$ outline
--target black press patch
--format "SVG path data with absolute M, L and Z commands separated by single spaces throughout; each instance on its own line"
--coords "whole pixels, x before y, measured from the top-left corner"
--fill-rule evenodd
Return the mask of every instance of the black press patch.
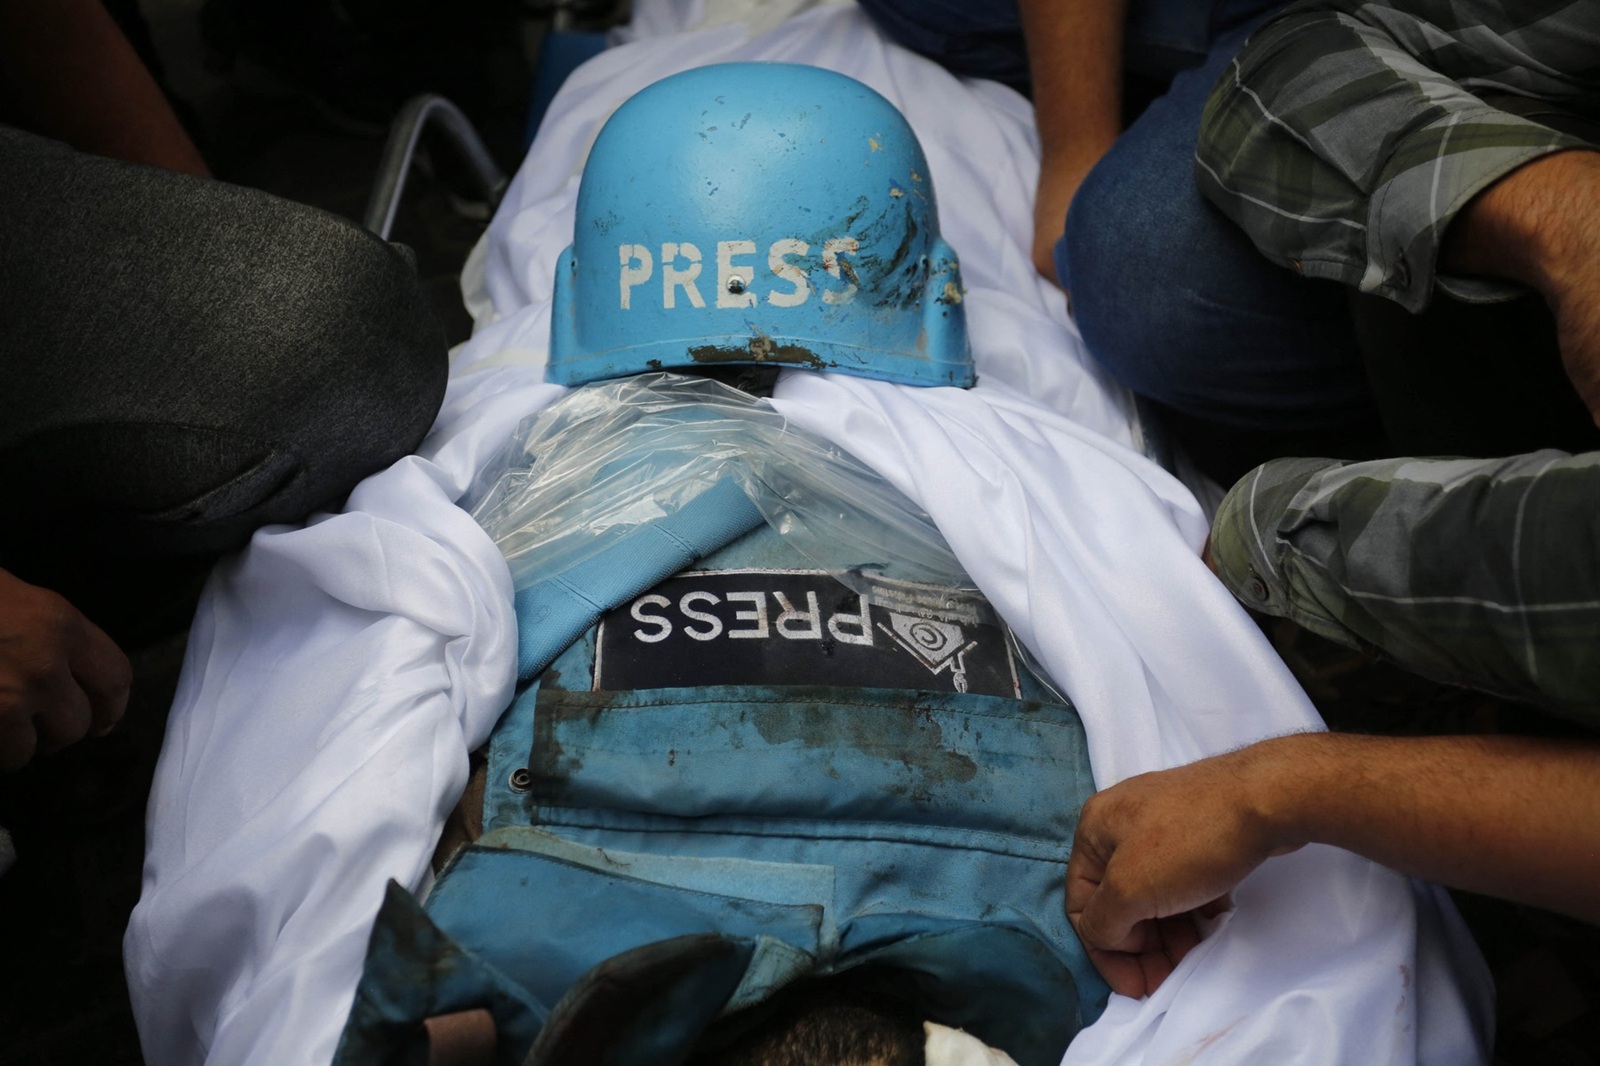
M 1020 691 L 1007 633 L 980 595 L 919 585 L 873 581 L 864 597 L 823 571 L 749 571 L 685 572 L 604 615 L 598 632 L 594 689 L 608 691 L 719 685 L 832 685 L 964 692 L 1018 698 Z

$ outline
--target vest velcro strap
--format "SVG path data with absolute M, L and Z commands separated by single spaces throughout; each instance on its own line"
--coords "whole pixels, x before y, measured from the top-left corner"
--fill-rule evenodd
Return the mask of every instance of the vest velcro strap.
M 518 677 L 525 682 L 541 671 L 608 611 L 627 602 L 701 558 L 730 543 L 765 521 L 738 482 L 726 477 L 674 513 L 636 528 L 591 558 L 519 591 L 514 598 L 519 630 Z

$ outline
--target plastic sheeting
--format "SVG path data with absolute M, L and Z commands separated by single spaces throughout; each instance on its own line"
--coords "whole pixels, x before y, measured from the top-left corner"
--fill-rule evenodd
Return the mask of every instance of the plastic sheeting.
M 778 384 L 775 409 L 876 469 L 930 515 L 963 567 L 1081 711 L 1100 784 L 1292 730 L 1320 728 L 1311 706 L 1251 622 L 1197 560 L 1206 521 L 1186 488 L 1138 454 L 1129 404 L 1087 361 L 1057 292 L 1032 273 L 1030 200 L 1038 156 L 1027 102 L 997 85 L 964 82 L 884 42 L 851 6 L 814 7 L 754 37 L 738 22 L 699 32 L 700 3 L 640 0 L 630 41 L 577 70 L 557 98 L 466 279 L 478 332 L 457 355 L 444 409 L 420 453 L 363 482 L 341 513 L 259 532 L 246 552 L 216 571 L 198 613 L 151 800 L 145 888 L 125 941 L 131 993 L 149 1061 L 277 1064 L 329 1061 L 359 973 L 368 931 L 388 877 L 423 890 L 435 835 L 467 779 L 467 752 L 486 738 L 511 693 L 516 641 L 510 572 L 493 543 L 456 502 L 523 420 L 562 393 L 541 381 L 553 265 L 572 233 L 576 178 L 598 123 L 637 88 L 693 63 L 755 59 L 818 63 L 862 79 L 903 108 L 927 149 L 947 240 L 960 251 L 979 382 L 975 390 L 921 389 L 791 371 Z M 1489 986 L 1480 961 L 1443 894 L 1336 849 L 1313 847 L 1267 862 L 1238 888 L 1234 913 L 1145 1001 L 1114 997 L 1105 1015 L 1074 1042 L 1066 1061 L 1085 1064 L 1470 1063 L 1485 1058 Z
M 733 480 L 789 546 L 860 594 L 871 590 L 856 579 L 864 573 L 952 588 L 970 588 L 970 581 L 931 519 L 868 467 L 826 439 L 795 428 L 767 403 L 715 381 L 672 374 L 654 373 L 579 388 L 520 424 L 507 448 L 486 466 L 462 502 L 507 558 L 517 590 L 593 558 L 630 531 L 674 513 L 724 479 Z

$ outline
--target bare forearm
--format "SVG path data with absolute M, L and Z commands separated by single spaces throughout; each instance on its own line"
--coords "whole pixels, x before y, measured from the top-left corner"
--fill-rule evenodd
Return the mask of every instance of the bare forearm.
M 209 170 L 154 81 L 99 0 L 0 0 L 0 91 L 10 95 L 37 132 L 87 152 L 208 177 Z
M 1036 193 L 1032 257 L 1038 272 L 1055 281 L 1053 250 L 1079 185 L 1121 133 L 1122 53 L 1126 0 L 1022 0 L 1021 7 L 1041 149 L 1041 167 Z
M 1387 738 L 1331 734 L 1310 734 L 1267 741 L 1257 747 L 1267 785 L 1267 822 L 1276 827 L 1275 848 L 1315 842 L 1344 847 L 1404 873 L 1453 886 L 1551 908 L 1591 921 L 1600 921 L 1600 747 L 1589 743 L 1502 736 Z
M 1564 368 L 1576 391 L 1600 424 L 1600 264 L 1600 151 L 1568 150 L 1541 157 L 1511 172 L 1474 198 L 1453 220 L 1440 249 L 1440 266 L 1444 271 L 1516 280 L 1539 290 L 1554 315 Z
M 1023 0 L 1020 7 L 1029 59 L 1041 148 L 1044 158 L 1097 159 L 1116 140 L 1121 124 L 1122 54 L 1126 0 Z

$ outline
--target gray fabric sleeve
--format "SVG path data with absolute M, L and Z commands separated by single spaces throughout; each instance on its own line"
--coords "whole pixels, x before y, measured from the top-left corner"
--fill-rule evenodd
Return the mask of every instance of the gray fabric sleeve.
M 1223 582 L 1249 607 L 1296 621 L 1313 632 L 1347 644 L 1372 646 L 1416 673 L 1536 703 L 1591 722 L 1600 722 L 1600 484 L 1600 453 L 1571 456 L 1552 450 L 1504 459 L 1395 459 L 1356 463 L 1317 459 L 1278 460 L 1255 469 L 1229 491 L 1212 525 L 1212 555 Z

